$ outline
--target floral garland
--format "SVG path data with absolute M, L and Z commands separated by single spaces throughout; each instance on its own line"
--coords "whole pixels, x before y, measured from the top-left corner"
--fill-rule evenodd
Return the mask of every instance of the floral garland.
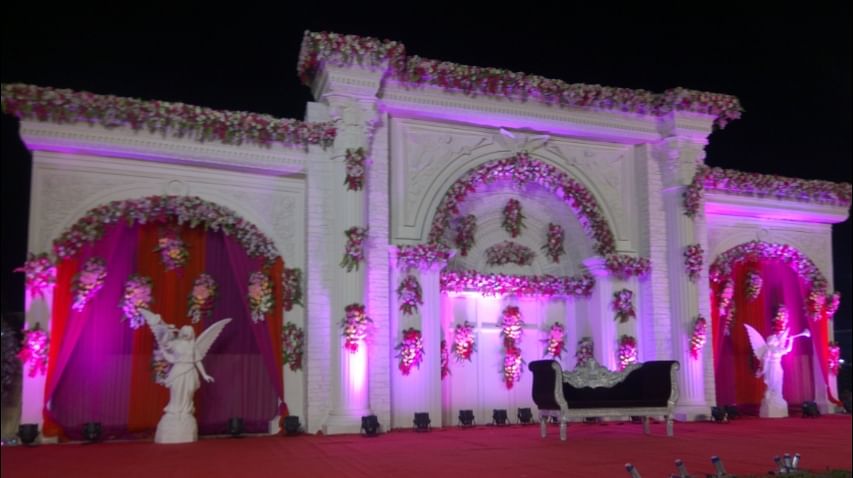
M 363 189 L 366 169 L 365 165 L 366 159 L 366 154 L 363 148 L 360 147 L 354 150 L 352 149 L 346 149 L 345 159 L 346 173 L 345 184 L 350 191 L 359 191 Z
M 752 270 L 747 272 L 746 277 L 746 293 L 747 299 L 751 302 L 758 298 L 762 290 L 763 280 L 760 275 L 757 271 Z
M 703 258 L 704 251 L 700 244 L 693 244 L 685 247 L 683 254 L 685 263 L 685 271 L 692 282 L 696 282 L 700 279 L 704 261 Z
M 694 359 L 698 359 L 699 355 L 707 340 L 707 321 L 701 314 L 695 319 L 692 333 L 690 339 L 690 351 L 691 355 Z
M 166 386 L 166 379 L 172 367 L 172 363 L 167 360 L 162 350 L 155 343 L 155 347 L 152 353 L 151 368 L 153 381 L 159 385 Z
M 399 350 L 398 358 L 400 358 L 399 369 L 403 375 L 409 375 L 413 366 L 419 368 L 423 358 L 424 353 L 424 348 L 421 331 L 413 328 L 410 328 L 403 331 L 403 337 L 402 342 L 395 347 L 395 350 Z
M 411 315 L 417 312 L 418 306 L 423 304 L 422 293 L 421 287 L 416 277 L 412 275 L 407 275 L 401 282 L 397 290 L 397 294 L 400 305 L 400 311 L 406 315 Z
M 137 274 L 132 274 L 125 284 L 123 299 L 120 305 L 123 311 L 123 317 L 128 320 L 131 329 L 136 329 L 145 324 L 145 318 L 140 311 L 143 309 L 148 310 L 152 301 L 152 282 L 151 278 L 142 276 Z
M 530 296 L 576 296 L 589 297 L 595 284 L 594 277 L 586 273 L 577 277 L 543 275 L 533 276 L 498 274 L 482 274 L 473 270 L 466 271 L 454 271 L 442 272 L 440 279 L 440 287 L 442 292 L 460 292 L 472 290 L 487 296 L 509 295 Z
M 451 256 L 450 250 L 444 244 L 434 243 L 432 244 L 404 245 L 398 246 L 397 257 L 397 261 L 398 267 L 402 270 L 418 269 L 423 270 L 435 265 L 443 265 L 447 263 Z
M 398 42 L 354 35 L 344 35 L 331 32 L 315 32 L 305 31 L 300 51 L 297 69 L 299 76 L 303 83 L 310 86 L 314 76 L 323 64 L 327 64 L 335 66 L 350 66 L 355 64 L 375 70 L 385 68 L 388 61 L 391 67 L 398 68 L 402 66 L 405 58 L 405 47 Z
M 302 364 L 304 352 L 304 331 L 293 323 L 289 322 L 284 325 L 281 338 L 282 342 L 282 356 L 283 364 L 288 365 L 292 371 L 297 371 L 302 369 Z
M 698 214 L 702 204 L 704 185 L 704 178 L 707 173 L 708 167 L 704 165 L 698 165 L 691 182 L 684 190 L 682 194 L 684 214 L 693 220 Z
M 449 351 L 447 345 L 447 341 L 444 339 L 442 339 L 440 347 L 441 374 L 442 380 L 451 374 L 449 362 Z
M 559 263 L 561 256 L 566 254 L 564 247 L 564 242 L 565 234 L 562 226 L 549 222 L 546 243 L 541 248 L 551 260 L 554 263 Z
M 575 353 L 576 361 L 576 367 L 581 367 L 589 361 L 594 359 L 594 343 L 591 337 L 584 337 L 578 341 L 576 355 Z
M 515 199 L 510 199 L 507 203 L 502 212 L 503 216 L 502 227 L 510 234 L 512 238 L 516 238 L 521 233 L 521 229 L 526 228 L 524 221 L 525 217 L 522 212 L 521 203 Z
M 615 319 L 621 323 L 625 323 L 630 319 L 636 316 L 633 304 L 633 291 L 626 289 L 622 289 L 613 293 L 613 299 L 611 305 L 614 311 L 616 312 Z
M 730 336 L 735 316 L 735 308 L 733 300 L 734 292 L 734 279 L 728 279 L 722 287 L 719 297 L 718 313 L 720 318 L 724 320 L 724 335 Z
M 476 351 L 476 345 L 474 335 L 474 328 L 473 324 L 466 320 L 461 324 L 457 324 L 454 329 L 454 337 L 453 354 L 457 362 L 461 362 L 465 360 L 471 362 L 473 353 Z
M 429 236 L 429 242 L 443 242 L 445 230 L 449 227 L 451 216 L 459 214 L 459 205 L 464 202 L 467 196 L 481 186 L 500 180 L 510 180 L 518 186 L 535 183 L 558 196 L 570 207 L 577 217 L 587 235 L 594 241 L 594 249 L 598 254 L 607 255 L 615 252 L 615 241 L 611 230 L 591 192 L 583 185 L 552 166 L 530 158 L 527 152 L 521 152 L 513 156 L 498 160 L 489 161 L 466 173 L 450 187 L 437 208 Z
M 34 377 L 38 374 L 45 375 L 47 371 L 50 340 L 47 332 L 37 323 L 33 328 L 24 331 L 24 337 L 21 349 L 17 356 L 23 365 L 29 364 L 29 368 L 28 377 Z
M 626 279 L 635 276 L 639 278 L 647 277 L 651 270 L 651 263 L 648 258 L 636 257 L 624 254 L 610 254 L 605 257 L 605 267 L 615 276 L 620 279 Z
M 503 339 L 505 351 L 504 363 L 502 373 L 502 377 L 506 385 L 507 389 L 512 389 L 513 385 L 519 381 L 522 373 L 524 363 L 519 346 L 522 338 L 524 322 L 521 316 L 519 308 L 515 306 L 509 306 L 504 309 L 500 323 L 501 330 L 500 334 Z
M 234 211 L 197 197 L 181 196 L 151 196 L 144 198 L 111 202 L 88 211 L 83 218 L 66 230 L 53 244 L 53 248 L 58 258 L 65 259 L 74 256 L 85 243 L 92 243 L 102 237 L 105 225 L 126 221 L 128 225 L 152 223 L 165 223 L 174 218 L 178 225 L 188 225 L 191 229 L 200 226 L 209 231 L 214 232 L 220 231 L 227 236 L 233 236 L 242 246 L 250 257 L 263 256 L 270 263 L 280 256 L 273 243 L 255 226 L 237 215 Z
M 283 307 L 286 312 L 292 310 L 294 305 L 299 305 L 304 307 L 303 300 L 303 290 L 302 286 L 303 276 L 302 272 L 300 268 L 284 268 L 282 275 L 282 287 L 283 291 L 282 295 Z
M 343 330 L 342 336 L 345 338 L 344 348 L 352 353 L 357 353 L 360 341 L 366 339 L 368 327 L 373 321 L 365 314 L 365 306 L 357 303 L 349 304 L 345 309 L 345 317 L 342 321 L 341 326 Z
M 34 298 L 38 296 L 44 298 L 44 291 L 52 287 L 56 280 L 56 267 L 46 252 L 35 255 L 29 252 L 26 262 L 20 267 L 13 270 L 16 272 L 23 272 L 25 275 L 25 283 L 26 289 L 30 297 Z
M 618 354 L 619 370 L 624 370 L 628 365 L 637 363 L 638 357 L 637 343 L 635 338 L 627 335 L 622 335 L 619 341 Z
M 344 233 L 347 237 L 344 255 L 339 267 L 345 268 L 350 273 L 353 269 L 358 270 L 360 263 L 365 259 L 364 247 L 364 243 L 367 236 L 368 228 L 355 226 L 346 230 Z
M 475 245 L 476 220 L 476 216 L 472 214 L 469 214 L 455 221 L 455 228 L 456 233 L 454 237 L 454 243 L 460 251 L 461 256 L 467 256 L 468 251 Z
M 195 324 L 199 323 L 203 316 L 209 316 L 213 309 L 214 302 L 217 296 L 218 287 L 213 277 L 206 273 L 202 273 L 194 280 L 193 287 L 188 297 L 188 309 L 187 316 L 191 318 L 191 322 Z
M 160 252 L 161 260 L 168 271 L 182 268 L 188 259 L 189 255 L 186 244 L 179 236 L 178 232 L 175 228 L 170 227 L 160 231 L 160 236 L 158 239 L 158 246 L 152 251 Z
M 22 119 L 63 124 L 85 123 L 91 125 L 97 124 L 107 128 L 128 127 L 135 131 L 146 130 L 151 134 L 158 133 L 164 136 L 188 137 L 200 142 L 218 141 L 231 145 L 252 144 L 268 146 L 275 143 L 290 147 L 299 146 L 306 148 L 310 145 L 319 145 L 325 148 L 333 144 L 336 134 L 334 122 L 318 123 L 308 123 L 293 119 L 280 119 L 267 115 L 247 112 L 225 111 L 173 102 L 144 100 L 22 84 L 2 84 L 2 111 Z
M 831 341 L 828 347 L 829 352 L 828 361 L 829 373 L 835 376 L 838 376 L 841 365 L 841 349 L 837 342 Z
M 789 320 L 789 314 L 785 305 L 779 303 L 776 314 L 772 320 L 772 330 L 774 334 L 778 334 L 784 332 L 788 330 Z
M 87 304 L 104 285 L 107 273 L 104 260 L 98 257 L 92 257 L 85 262 L 81 271 L 75 275 L 73 283 L 73 290 L 75 295 L 74 300 L 72 305 L 72 309 L 79 312 L 85 309 Z
M 274 303 L 272 291 L 272 282 L 264 272 L 260 271 L 256 271 L 249 276 L 248 297 L 252 320 L 256 323 L 264 321 L 265 317 L 272 309 Z
M 530 248 L 512 241 L 505 241 L 489 247 L 485 251 L 487 265 L 492 266 L 498 266 L 513 263 L 522 266 L 531 265 L 536 255 Z
M 562 352 L 566 351 L 565 336 L 565 328 L 561 323 L 556 322 L 549 328 L 547 339 L 543 340 L 546 346 L 545 348 L 544 357 L 550 357 L 555 360 L 561 360 Z

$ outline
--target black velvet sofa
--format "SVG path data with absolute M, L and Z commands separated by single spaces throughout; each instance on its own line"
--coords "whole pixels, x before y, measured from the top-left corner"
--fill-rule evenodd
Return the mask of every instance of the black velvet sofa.
M 676 374 L 680 365 L 675 361 L 654 361 L 630 365 L 622 371 L 612 372 L 591 359 L 571 372 L 563 372 L 559 362 L 551 360 L 532 361 L 528 366 L 533 374 L 533 399 L 539 409 L 541 433 L 542 437 L 547 436 L 547 417 L 559 418 L 561 439 L 565 441 L 568 418 L 639 416 L 643 418 L 644 431 L 650 434 L 648 417 L 663 417 L 666 421 L 667 436 L 673 436 L 673 423 L 672 414 L 679 395 Z

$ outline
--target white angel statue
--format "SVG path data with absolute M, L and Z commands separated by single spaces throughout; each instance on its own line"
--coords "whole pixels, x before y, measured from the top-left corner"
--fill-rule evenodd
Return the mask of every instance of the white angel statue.
M 770 335 L 765 340 L 758 331 L 748 324 L 744 324 L 747 331 L 749 340 L 755 356 L 761 361 L 761 370 L 766 388 L 761 404 L 760 411 L 760 417 L 788 417 L 788 406 L 782 395 L 784 375 L 781 363 L 782 357 L 791 352 L 794 339 L 801 337 L 810 337 L 810 332 L 805 330 L 799 334 L 789 337 L 787 329 Z
M 193 395 L 200 385 L 199 372 L 205 381 L 212 382 L 213 378 L 205 371 L 202 361 L 215 340 L 231 319 L 223 319 L 211 325 L 196 338 L 194 330 L 191 326 L 184 326 L 178 332 L 174 325 L 164 323 L 160 315 L 144 310 L 141 310 L 165 358 L 172 366 L 165 380 L 165 385 L 170 391 L 170 399 L 158 424 L 155 436 L 155 443 L 183 443 L 197 441 L 197 423 L 194 417 Z

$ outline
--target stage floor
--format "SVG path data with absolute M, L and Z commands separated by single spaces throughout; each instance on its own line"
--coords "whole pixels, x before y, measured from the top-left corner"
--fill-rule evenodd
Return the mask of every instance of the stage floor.
M 740 475 L 770 472 L 774 454 L 801 453 L 803 469 L 851 469 L 851 416 L 837 415 L 817 418 L 762 419 L 747 417 L 726 423 L 675 423 L 675 438 L 667 438 L 662 423 L 652 425 L 652 436 L 644 436 L 640 423 L 570 424 L 568 442 L 560 442 L 557 426 L 550 426 L 548 438 L 540 439 L 538 426 L 478 427 L 471 429 L 437 429 L 425 434 L 399 430 L 371 439 L 353 435 L 328 436 L 212 438 L 186 445 L 156 445 L 150 442 L 122 442 L 2 447 L 2 478 L 67 477 L 182 477 L 336 477 L 463 477 L 467 478 L 526 477 L 628 477 L 623 464 L 632 462 L 644 478 L 668 476 L 675 471 L 673 460 L 681 457 L 692 476 L 702 476 L 713 471 L 708 457 L 720 455 L 729 473 Z

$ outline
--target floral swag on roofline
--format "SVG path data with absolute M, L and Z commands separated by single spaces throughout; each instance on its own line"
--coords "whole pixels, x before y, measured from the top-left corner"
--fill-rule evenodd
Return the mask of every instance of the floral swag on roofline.
M 565 341 L 565 328 L 561 323 L 556 322 L 548 329 L 547 338 L 542 341 L 545 345 L 544 357 L 550 357 L 554 360 L 561 360 L 562 351 L 563 352 L 567 351 Z
M 263 271 L 256 271 L 251 274 L 249 278 L 248 289 L 248 298 L 251 317 L 254 323 L 264 321 L 267 314 L 272 310 L 274 303 L 272 287 L 272 282 L 268 276 Z
M 414 328 L 410 328 L 403 331 L 403 336 L 402 341 L 394 348 L 400 352 L 397 356 L 400 360 L 399 365 L 399 369 L 404 376 L 408 376 L 414 366 L 420 369 L 424 354 L 424 348 L 421 331 Z
M 205 273 L 201 273 L 194 281 L 192 290 L 188 297 L 188 305 L 187 316 L 191 318 L 192 325 L 200 322 L 202 318 L 211 314 L 217 295 L 218 287 L 213 277 Z
M 505 356 L 502 372 L 502 378 L 508 390 L 513 388 L 514 384 L 519 381 L 523 370 L 524 361 L 519 347 L 523 334 L 524 323 L 519 308 L 515 306 L 509 306 L 504 309 L 500 323 L 501 330 L 500 335 L 503 339 Z
M 134 330 L 145 324 L 145 318 L 140 311 L 143 309 L 150 310 L 150 305 L 153 300 L 152 295 L 152 282 L 151 278 L 142 276 L 137 274 L 132 274 L 125 284 L 122 302 L 120 305 L 123 311 L 123 318 L 129 321 L 129 326 Z
M 532 264 L 535 257 L 536 253 L 526 246 L 510 241 L 503 241 L 503 242 L 493 245 L 485 250 L 486 262 L 488 266 L 499 266 L 512 263 L 522 266 L 527 266 Z
M 107 274 L 106 266 L 104 260 L 98 257 L 90 257 L 84 264 L 80 272 L 75 275 L 72 288 L 74 295 L 74 300 L 72 305 L 72 309 L 79 312 L 83 311 L 89 302 L 104 285 Z
M 344 348 L 352 353 L 357 353 L 359 346 L 359 342 L 363 341 L 367 336 L 368 328 L 372 321 L 365 313 L 365 305 L 354 303 L 345 307 L 345 318 L 341 321 L 342 335 L 344 338 Z
M 588 274 L 573 277 L 544 275 L 536 276 L 498 274 L 482 274 L 473 270 L 467 271 L 456 271 L 442 272 L 440 278 L 440 292 L 456 292 L 475 291 L 487 296 L 509 295 L 549 297 L 554 296 L 572 296 L 589 297 L 595 284 L 595 278 Z
M 292 371 L 297 371 L 302 369 L 302 365 L 304 352 L 304 331 L 293 323 L 289 322 L 284 325 L 282 332 L 282 359 L 284 365 L 288 365 Z

